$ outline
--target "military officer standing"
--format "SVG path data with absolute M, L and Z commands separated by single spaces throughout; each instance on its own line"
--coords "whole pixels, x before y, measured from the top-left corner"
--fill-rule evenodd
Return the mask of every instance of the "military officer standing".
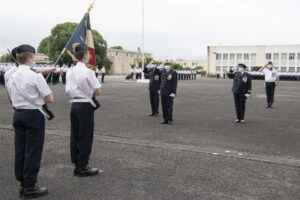
M 263 72 L 265 75 L 265 89 L 267 97 L 267 107 L 265 108 L 272 108 L 273 102 L 274 104 L 274 99 L 275 89 L 278 84 L 279 80 L 279 76 L 278 71 L 273 68 L 273 64 L 274 63 L 270 62 L 263 67 L 259 69 L 259 72 Z
M 233 72 L 234 81 L 233 82 L 232 90 L 234 98 L 236 113 L 237 117 L 235 123 L 245 123 L 244 117 L 245 113 L 245 109 L 246 99 L 250 97 L 251 96 L 251 92 L 252 84 L 251 75 L 246 72 L 245 71 L 247 67 L 243 64 L 239 64 L 237 70 L 238 71 Z
M 53 102 L 52 92 L 48 86 L 42 74 L 36 73 L 30 69 L 34 61 L 35 49 L 29 45 L 22 45 L 17 48 L 17 58 L 19 65 L 15 73 L 11 74 L 7 84 L 7 90 L 13 106 L 15 109 L 13 120 L 13 124 L 15 131 L 15 174 L 16 178 L 21 184 L 20 196 L 24 198 L 31 198 L 46 195 L 48 192 L 47 188 L 36 187 L 37 178 L 40 167 L 45 135 L 45 118 L 43 114 L 42 107 L 45 103 Z
M 102 76 L 101 77 L 101 82 L 104 83 L 104 79 L 106 74 L 106 70 L 105 66 L 102 66 L 101 70 L 100 71 Z
M 171 67 L 171 63 L 165 63 L 165 68 L 162 73 L 161 78 L 161 83 L 160 88 L 162 107 L 163 115 L 163 119 L 162 124 L 167 124 L 171 125 L 173 122 L 173 104 L 177 89 L 177 72 L 172 69 Z
M 151 107 L 152 113 L 148 115 L 157 117 L 159 113 L 159 93 L 161 81 L 161 72 L 156 66 L 156 64 L 152 63 L 152 64 L 150 63 L 147 67 L 147 68 L 149 71 L 149 80 L 150 78 L 149 86 L 149 90 Z
M 71 122 L 71 142 L 70 146 L 71 152 L 71 160 L 75 167 L 74 171 L 74 175 L 80 177 L 97 175 L 100 169 L 88 167 L 90 155 L 92 151 L 92 147 L 94 132 L 94 111 L 97 106 L 95 101 L 93 97 L 101 94 L 101 85 L 95 75 L 95 72 L 87 67 L 86 64 L 89 60 L 89 54 L 87 46 L 79 44 L 75 49 L 75 56 L 78 61 L 78 63 L 67 72 L 66 79 L 66 92 L 72 99 L 70 102 L 72 103 L 70 116 Z

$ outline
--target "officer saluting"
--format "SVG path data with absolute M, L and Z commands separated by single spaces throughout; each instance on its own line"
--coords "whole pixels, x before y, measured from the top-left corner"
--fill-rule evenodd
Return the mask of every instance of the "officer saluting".
M 272 62 L 268 62 L 265 66 L 259 69 L 259 72 L 263 72 L 265 75 L 265 89 L 267 97 L 267 107 L 265 108 L 272 108 L 273 102 L 274 104 L 274 99 L 275 89 L 278 84 L 279 80 L 279 75 L 277 71 L 273 68 L 273 64 Z
M 246 99 L 250 97 L 251 96 L 251 92 L 252 84 L 251 75 L 244 71 L 247 67 L 243 64 L 239 64 L 238 67 L 238 71 L 237 71 L 233 73 L 234 79 L 232 89 L 233 94 L 235 103 L 235 106 L 237 118 L 235 122 L 236 123 L 245 123 L 244 119 Z
M 149 86 L 149 90 L 151 107 L 152 113 L 148 115 L 157 117 L 159 113 L 159 93 L 161 81 L 161 73 L 159 69 L 155 66 L 157 64 L 151 63 L 147 66 L 147 68 L 149 71 L 149 80 L 150 78 Z
M 89 60 L 89 54 L 87 46 L 79 44 L 79 45 L 75 47 L 75 56 L 78 61 L 77 65 L 73 67 L 67 72 L 66 79 L 66 92 L 72 99 L 70 102 L 72 103 L 70 116 L 71 120 L 71 162 L 75 164 L 74 175 L 77 176 L 91 176 L 99 174 L 99 169 L 89 167 L 89 158 L 92 151 L 92 147 L 94 131 L 94 110 L 96 106 L 92 98 L 96 95 L 101 95 L 101 85 L 95 75 L 95 72 L 87 67 L 86 64 Z
M 177 89 L 177 72 L 172 69 L 171 67 L 171 63 L 165 63 L 165 68 L 162 73 L 161 78 L 161 83 L 160 87 L 161 97 L 163 115 L 164 122 L 163 120 L 162 124 L 167 124 L 171 125 L 173 122 L 173 104 Z
M 31 198 L 46 195 L 48 192 L 47 188 L 43 188 L 35 186 L 40 166 L 44 142 L 45 132 L 45 118 L 41 110 L 43 104 L 53 102 L 53 98 L 52 93 L 45 80 L 42 74 L 33 72 L 30 68 L 34 61 L 35 49 L 29 45 L 22 45 L 17 48 L 17 58 L 19 65 L 15 73 L 12 74 L 8 81 L 7 86 L 8 93 L 12 102 L 12 104 L 15 109 L 13 120 L 13 124 L 15 131 L 15 174 L 16 178 L 21 184 L 20 196 L 24 198 Z

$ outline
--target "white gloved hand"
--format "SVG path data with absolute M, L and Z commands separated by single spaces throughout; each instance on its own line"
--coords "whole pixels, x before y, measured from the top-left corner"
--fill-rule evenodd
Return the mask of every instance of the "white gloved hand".
M 172 94 L 171 92 L 170 97 L 174 97 L 173 98 L 176 96 L 173 92 Z
M 158 90 L 158 94 L 160 95 L 160 90 Z
M 249 94 L 245 94 L 246 99 L 247 98 L 251 97 L 251 95 Z

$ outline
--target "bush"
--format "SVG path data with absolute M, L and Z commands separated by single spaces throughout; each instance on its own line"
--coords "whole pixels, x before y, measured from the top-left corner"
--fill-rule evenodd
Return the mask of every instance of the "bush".
M 197 71 L 197 74 L 202 75 L 200 76 L 205 77 L 207 72 L 205 71 Z
M 260 66 L 254 66 L 256 67 L 251 67 L 251 71 L 260 71 L 258 70 L 262 67 Z
M 178 63 L 173 63 L 172 66 L 173 69 L 176 70 L 183 70 L 184 69 L 182 65 Z
M 217 77 L 217 75 L 212 73 L 207 73 L 207 77 Z
M 195 68 L 194 69 L 198 71 L 202 71 L 204 68 L 202 66 L 198 66 Z

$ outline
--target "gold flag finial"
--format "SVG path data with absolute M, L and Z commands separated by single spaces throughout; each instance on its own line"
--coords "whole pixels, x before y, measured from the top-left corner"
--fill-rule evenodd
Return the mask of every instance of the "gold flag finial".
M 94 3 L 93 1 L 89 6 L 87 10 L 87 14 L 88 13 L 93 9 Z

